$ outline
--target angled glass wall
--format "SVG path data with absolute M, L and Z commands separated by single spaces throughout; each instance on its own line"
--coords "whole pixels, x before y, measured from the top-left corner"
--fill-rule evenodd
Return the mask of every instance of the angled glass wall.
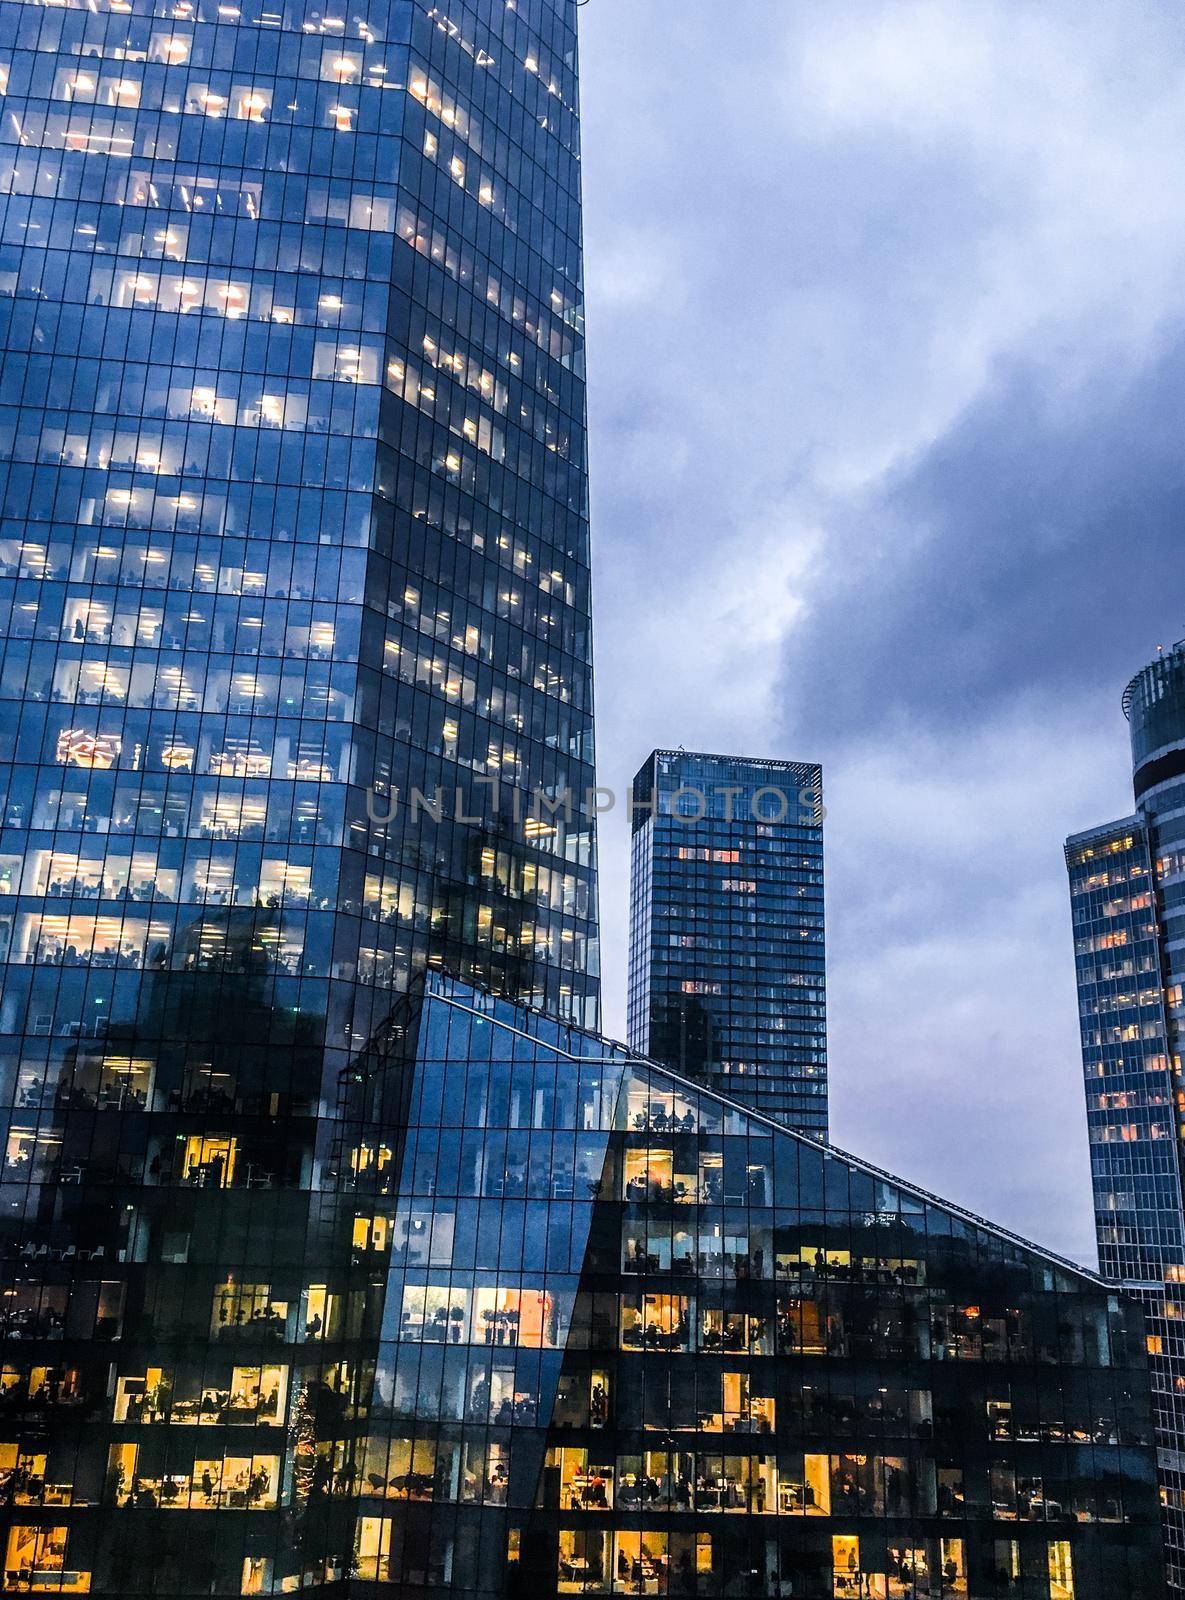
M 457 988 L 431 995 L 418 1025 L 378 1366 L 359 1490 L 358 1558 L 365 1576 L 397 1592 L 769 1595 L 808 1597 L 1025 1596 L 1053 1600 L 1160 1593 L 1159 1519 L 1142 1314 L 1097 1279 L 663 1069 Z
M 122 1252 L 33 1253 L 12 1267 L 0 1399 L 7 1591 L 122 1595 L 701 1595 L 1092 1600 L 1161 1594 L 1160 1535 L 1143 1314 L 1100 1280 L 598 1038 L 436 979 L 343 1074 L 334 1138 L 324 1149 L 273 1144 L 159 1146 L 138 1184 L 125 1183 Z M 290 1181 L 239 1188 L 234 1176 L 263 1162 L 291 1163 Z M 166 1161 L 200 1161 L 206 1175 L 191 1186 L 167 1181 Z M 274 1013 L 242 1003 L 238 1022 L 262 1030 Z

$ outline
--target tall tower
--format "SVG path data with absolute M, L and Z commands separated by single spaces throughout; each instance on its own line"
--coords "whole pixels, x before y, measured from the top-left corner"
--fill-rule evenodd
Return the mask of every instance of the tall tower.
M 1184 641 L 1135 675 L 1122 696 L 1130 727 L 1135 804 L 1133 816 L 1071 837 L 1067 843 L 1097 1236 L 1102 1274 L 1142 1297 L 1150 1313 L 1149 1336 L 1170 1585 L 1185 1593 L 1185 1214 L 1182 1174 L 1185 1104 L 1181 1075 L 1185 1000 L 1185 650 Z
M 533 814 L 532 791 L 583 793 L 593 774 L 575 11 L 573 0 L 488 0 L 448 10 L 411 0 L 333 8 L 294 0 L 65 0 L 44 8 L 0 0 L 5 122 L 0 137 L 0 563 L 7 633 L 0 682 L 0 1091 L 8 1122 L 0 1331 L 21 1347 L 5 1378 L 4 1463 L 52 1487 L 52 1516 L 9 1494 L 6 1571 L 73 1574 L 95 1594 L 166 1593 L 269 1593 L 345 1581 L 354 1536 L 357 1430 L 368 1406 L 389 1236 L 363 1198 L 391 1181 L 393 1124 L 367 1086 L 400 1037 L 399 997 L 417 972 L 434 967 L 584 1026 L 597 1020 L 594 838 L 580 811 Z
M 628 1017 L 630 1046 L 739 1099 L 803 1132 L 825 1139 L 827 1130 L 821 768 L 811 764 L 658 750 L 649 757 L 634 779 Z

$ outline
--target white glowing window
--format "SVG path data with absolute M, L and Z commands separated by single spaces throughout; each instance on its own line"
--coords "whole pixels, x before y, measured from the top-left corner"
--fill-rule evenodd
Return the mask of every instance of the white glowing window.
M 122 277 L 116 299 L 116 303 L 122 305 L 141 304 L 141 305 L 153 303 L 156 294 L 157 280 L 153 277 L 141 274 L 127 274 Z
M 259 896 L 265 906 L 275 906 L 282 902 L 306 905 L 311 891 L 311 868 L 284 861 L 265 861 L 261 865 L 259 885 Z
M 394 224 L 394 204 L 392 200 L 378 198 L 363 194 L 351 197 L 349 213 L 349 226 L 367 229 L 371 231 L 390 231 Z
M 331 48 L 323 54 L 321 76 L 333 82 L 344 83 L 355 81 L 361 74 L 363 62 L 361 54 L 337 48 Z
M 315 345 L 312 377 L 347 382 L 373 384 L 379 382 L 379 351 L 371 346 L 338 345 L 330 341 L 320 341 Z
M 217 299 L 220 307 L 228 318 L 236 318 L 245 314 L 247 307 L 247 291 L 243 286 L 235 284 L 226 284 L 217 289 Z

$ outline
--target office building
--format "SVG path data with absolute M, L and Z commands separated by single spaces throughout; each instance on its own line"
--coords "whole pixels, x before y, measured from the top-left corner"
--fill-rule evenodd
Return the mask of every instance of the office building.
M 1185 910 L 1185 644 L 1180 644 L 1134 676 L 1122 699 L 1130 725 L 1135 806 L 1133 815 L 1069 838 L 1067 845 L 1096 1225 L 1102 1274 L 1146 1301 L 1149 1331 L 1170 1586 L 1185 1592 L 1185 1238 L 1182 1174 L 1184 1124 L 1181 1070 L 1185 946 L 1182 942 L 1182 917 Z
M 361 1232 L 342 1188 L 388 1148 L 377 1134 L 341 1125 L 355 1065 L 399 1031 L 394 1011 L 413 974 L 435 967 L 588 1025 L 597 1015 L 594 838 L 582 814 L 535 810 L 533 794 L 581 793 L 592 777 L 575 11 L 569 0 L 486 0 L 450 11 L 402 0 L 344 9 L 278 0 L 0 0 L 0 567 L 5 629 L 0 681 L 0 1100 L 5 1112 L 0 1333 L 17 1356 L 0 1376 L 6 1589 L 129 1594 L 265 1592 L 255 1542 L 292 1588 L 290 1549 L 352 1549 L 354 1514 L 343 1502 L 322 1531 L 291 1509 L 329 1465 L 305 1443 L 369 1381 L 340 1339 L 381 1317 L 381 1300 L 351 1285 Z M 148 1423 L 165 1407 L 174 1421 L 155 1443 Z M 96 1454 L 97 1421 L 117 1430 Z
M 822 1140 L 827 1136 L 827 1108 L 821 769 L 811 764 L 657 749 L 640 769 L 633 783 L 628 1035 L 631 1047 Z
M 1099 1600 L 1164 1593 L 1143 1311 L 1099 1279 L 685 1078 L 553 1020 L 436 977 L 402 1004 L 386 1036 L 356 1060 L 343 1088 L 339 1134 L 308 1184 L 256 1192 L 246 1217 L 234 1189 L 211 1184 L 182 1195 L 148 1172 L 137 1191 L 128 1265 L 87 1265 L 95 1290 L 56 1297 L 56 1260 L 4 1363 L 9 1519 L 6 1589 L 99 1594 L 660 1595 Z M 303 1238 L 310 1218 L 349 1251 L 331 1285 L 314 1259 L 275 1249 L 275 1237 Z M 135 1248 L 158 1228 L 174 1242 L 162 1257 Z M 181 1249 L 181 1211 L 193 1208 L 203 1225 Z
M 4 1 L 7 225 L 0 268 L 4 483 L 0 560 L 11 615 L 3 673 L 8 888 L 23 898 L 6 930 L 9 964 L 30 967 L 24 1012 L 55 1036 L 63 1010 L 88 1030 L 113 1004 L 92 981 L 79 1016 L 58 988 L 63 966 L 129 972 L 170 968 L 188 930 L 210 965 L 240 936 L 280 975 L 350 986 L 330 1001 L 301 996 L 302 1009 L 335 1011 L 333 1043 L 361 1045 L 410 971 L 432 964 L 587 1024 L 595 1018 L 593 842 L 580 816 L 530 819 L 533 790 L 583 792 L 592 779 L 574 11 L 569 3 L 484 4 L 463 26 L 409 0 L 339 17 L 314 7 L 124 1 L 46 7 Z

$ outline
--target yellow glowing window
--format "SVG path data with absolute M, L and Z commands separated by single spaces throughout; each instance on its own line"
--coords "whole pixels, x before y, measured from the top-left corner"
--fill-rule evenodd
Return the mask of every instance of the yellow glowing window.
M 79 1589 L 67 1583 L 66 1564 L 67 1528 L 63 1526 L 18 1526 L 9 1530 L 5 1567 L 7 1573 L 29 1573 L 39 1589 L 53 1587 L 56 1592 L 69 1592 L 69 1588 Z
M 355 1554 L 355 1564 L 360 1578 L 364 1581 L 376 1582 L 385 1580 L 388 1576 L 392 1525 L 392 1518 L 363 1517 L 358 1520 Z
M 860 1553 L 858 1536 L 844 1534 L 837 1534 L 832 1536 L 832 1562 L 837 1581 L 842 1577 L 855 1584 L 851 1592 L 858 1593 L 860 1568 Z M 836 1593 L 842 1592 L 837 1588 Z
M 210 1136 L 192 1135 L 185 1142 L 182 1177 L 183 1181 L 210 1188 L 227 1188 L 233 1183 L 237 1156 L 237 1140 L 228 1136 Z
M 1048 1557 L 1049 1589 L 1051 1600 L 1074 1600 L 1075 1591 L 1071 1547 L 1068 1540 L 1049 1541 Z

